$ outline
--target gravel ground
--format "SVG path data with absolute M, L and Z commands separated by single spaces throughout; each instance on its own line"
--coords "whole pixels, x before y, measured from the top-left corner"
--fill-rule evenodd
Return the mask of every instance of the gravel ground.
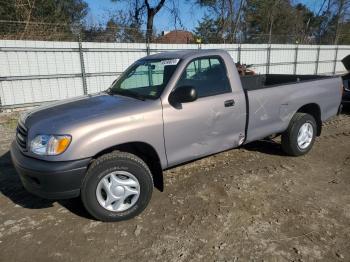
M 350 261 L 350 112 L 329 120 L 325 125 L 322 136 L 318 138 L 313 149 L 308 155 L 296 158 L 283 155 L 279 144 L 273 141 L 259 141 L 238 149 L 227 151 L 165 172 L 165 193 L 155 192 L 148 208 L 138 218 L 118 223 L 102 223 L 94 220 L 85 212 L 79 199 L 54 202 L 38 198 L 27 193 L 22 187 L 9 159 L 9 145 L 14 136 L 17 114 L 0 114 L 0 260 L 7 261 L 182 261 Z

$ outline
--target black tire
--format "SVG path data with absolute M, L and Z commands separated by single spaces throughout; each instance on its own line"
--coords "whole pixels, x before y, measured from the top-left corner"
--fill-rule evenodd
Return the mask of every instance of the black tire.
M 145 162 L 138 157 L 132 154 L 118 151 L 116 151 L 103 155 L 94 161 L 89 168 L 83 182 L 81 190 L 81 199 L 86 209 L 92 216 L 98 220 L 109 222 L 120 221 L 129 219 L 141 213 L 147 206 L 151 198 L 153 190 L 153 180 L 151 172 Z M 110 211 L 100 205 L 97 199 L 96 192 L 97 186 L 101 179 L 114 171 L 126 171 L 130 173 L 135 177 L 136 177 L 140 186 L 140 193 L 135 205 L 124 211 Z
M 291 120 L 289 124 L 288 128 L 282 135 L 282 148 L 284 152 L 291 156 L 300 156 L 305 154 L 309 152 L 314 144 L 317 131 L 317 126 L 315 118 L 311 115 L 304 113 L 296 113 Z M 299 131 L 301 126 L 306 123 L 310 123 L 313 128 L 313 134 L 311 142 L 307 147 L 303 149 L 299 147 L 297 140 Z

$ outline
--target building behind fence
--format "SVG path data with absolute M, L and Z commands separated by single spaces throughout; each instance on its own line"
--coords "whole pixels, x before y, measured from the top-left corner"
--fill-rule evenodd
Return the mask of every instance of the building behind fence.
M 124 43 L 82 42 L 79 36 L 76 41 L 67 42 L 55 41 L 0 40 L 0 107 L 5 108 L 10 108 L 26 106 L 88 94 L 106 90 L 113 81 L 131 64 L 138 59 L 147 55 L 162 52 L 189 49 L 223 49 L 229 52 L 235 62 L 251 65 L 256 72 L 262 74 L 268 73 L 273 74 L 340 74 L 346 71 L 340 60 L 350 53 L 350 46 L 283 44 L 251 44 L 247 43 L 225 44 L 171 44 L 149 43 Z

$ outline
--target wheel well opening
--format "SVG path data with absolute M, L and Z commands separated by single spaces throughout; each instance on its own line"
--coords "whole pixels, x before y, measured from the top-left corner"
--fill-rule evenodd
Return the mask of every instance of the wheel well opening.
M 147 165 L 149 167 L 152 174 L 154 185 L 159 191 L 163 192 L 164 188 L 163 173 L 159 157 L 157 153 L 154 148 L 150 145 L 146 143 L 142 142 L 132 142 L 118 145 L 105 149 L 94 156 L 95 159 L 107 153 L 117 150 L 130 153 L 135 155 L 142 159 Z
M 311 115 L 315 118 L 317 126 L 317 136 L 320 136 L 321 134 L 322 128 L 322 124 L 320 107 L 316 104 L 312 103 L 313 104 L 309 104 L 305 105 L 298 110 L 297 112 L 306 113 Z

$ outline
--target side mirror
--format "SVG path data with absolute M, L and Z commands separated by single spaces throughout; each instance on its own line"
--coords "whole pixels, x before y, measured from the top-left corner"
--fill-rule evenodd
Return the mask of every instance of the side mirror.
M 191 102 L 195 101 L 198 97 L 197 98 L 197 93 L 196 89 L 192 86 L 180 86 L 173 91 L 170 96 L 170 102 L 173 103 L 184 103 Z

